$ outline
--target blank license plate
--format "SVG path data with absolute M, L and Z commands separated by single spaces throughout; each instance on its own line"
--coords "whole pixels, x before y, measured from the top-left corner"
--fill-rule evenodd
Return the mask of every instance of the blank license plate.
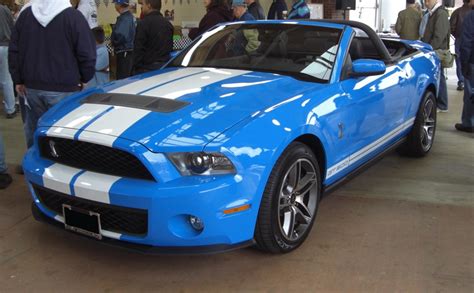
M 102 239 L 101 230 L 100 219 L 100 215 L 97 213 L 73 207 L 67 205 L 63 205 L 63 212 L 65 228 L 68 230 L 101 240 Z

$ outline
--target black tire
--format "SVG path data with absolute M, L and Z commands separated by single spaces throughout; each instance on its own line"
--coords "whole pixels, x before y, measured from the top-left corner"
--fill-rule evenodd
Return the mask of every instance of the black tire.
M 259 209 L 255 232 L 255 238 L 258 249 L 272 253 L 287 253 L 297 248 L 303 243 L 310 232 L 317 214 L 319 204 L 321 189 L 321 179 L 319 165 L 317 159 L 309 147 L 302 143 L 298 142 L 294 142 L 288 146 L 278 160 L 271 173 L 266 186 Z M 294 229 L 288 228 L 287 236 L 281 223 L 288 220 L 286 216 L 289 212 L 291 220 L 288 222 L 293 223 Z M 295 187 L 290 192 L 291 182 Z M 291 172 L 297 169 L 301 170 L 298 172 Z M 310 221 L 306 216 L 311 215 Z M 291 193 L 288 197 L 285 192 Z M 303 184 L 310 178 L 306 185 Z M 295 181 L 292 178 L 300 178 Z M 290 239 L 295 236 L 297 239 Z M 286 213 L 284 209 L 289 209 Z M 302 185 L 301 189 L 297 188 Z M 293 226 L 289 223 L 289 227 Z
M 435 94 L 428 90 L 424 95 L 417 114 L 413 128 L 409 134 L 408 134 L 406 142 L 399 147 L 398 152 L 402 155 L 412 157 L 423 157 L 427 155 L 431 149 L 435 138 L 437 116 L 436 109 L 436 101 Z

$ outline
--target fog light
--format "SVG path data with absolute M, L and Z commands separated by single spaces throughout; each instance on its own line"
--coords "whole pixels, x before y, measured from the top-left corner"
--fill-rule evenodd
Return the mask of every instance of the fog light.
M 189 216 L 189 221 L 191 225 L 194 229 L 198 231 L 202 231 L 204 229 L 204 225 L 202 221 L 199 217 L 193 216 Z

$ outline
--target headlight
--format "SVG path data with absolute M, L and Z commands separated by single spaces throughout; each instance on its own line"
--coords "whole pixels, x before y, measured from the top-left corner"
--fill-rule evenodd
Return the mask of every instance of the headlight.
M 191 152 L 193 153 L 171 153 L 167 155 L 179 171 L 183 176 L 198 175 L 208 175 L 231 174 L 235 173 L 235 168 L 231 161 L 224 155 L 220 153 Z

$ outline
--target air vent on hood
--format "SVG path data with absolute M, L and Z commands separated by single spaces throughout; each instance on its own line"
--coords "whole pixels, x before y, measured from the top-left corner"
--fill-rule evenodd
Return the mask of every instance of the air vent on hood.
M 99 104 L 115 106 L 121 106 L 125 107 L 142 109 L 151 111 L 156 112 L 168 113 L 176 111 L 184 107 L 189 104 L 188 102 L 156 97 L 148 96 L 127 94 L 111 93 L 95 93 L 82 100 L 81 103 L 95 104 Z

